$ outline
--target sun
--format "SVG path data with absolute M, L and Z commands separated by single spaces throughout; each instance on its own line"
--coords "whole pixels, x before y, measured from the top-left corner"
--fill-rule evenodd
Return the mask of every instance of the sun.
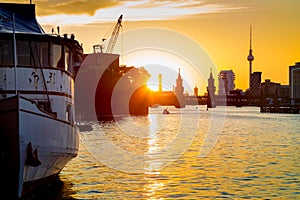
M 160 73 L 162 77 L 162 91 L 172 91 L 174 86 L 176 85 L 176 80 L 178 76 L 179 67 L 181 70 L 181 77 L 183 78 L 185 90 L 186 91 L 192 92 L 195 85 L 204 85 L 203 79 L 195 69 L 195 67 L 190 63 L 179 56 L 171 52 L 166 51 L 161 49 L 149 48 L 141 48 L 122 55 L 121 61 L 128 66 L 143 67 L 149 72 L 151 76 L 147 83 L 147 87 L 153 91 L 159 91 L 159 82 L 158 77 Z
M 159 85 L 158 87 L 159 84 L 155 82 L 152 82 L 148 81 L 147 84 L 148 89 L 152 90 L 151 91 L 157 92 L 160 90 L 158 89 Z
M 126 31 L 120 35 L 121 39 L 117 41 L 114 52 L 120 55 L 120 63 L 128 66 L 141 67 L 151 66 L 147 68 L 151 76 L 147 85 L 157 91 L 158 80 L 157 77 L 160 72 L 163 78 L 163 89 L 167 88 L 168 91 L 172 90 L 174 85 L 175 85 L 179 67 L 181 69 L 180 73 L 183 80 L 184 92 L 192 93 L 195 86 L 199 87 L 199 93 L 203 93 L 206 91 L 207 81 L 210 74 L 210 70 L 212 67 L 214 74 L 218 71 L 212 60 L 204 49 L 196 42 L 187 36 L 173 30 L 153 27 L 143 28 Z
M 173 69 L 165 66 L 157 65 L 145 65 L 144 67 L 151 75 L 147 83 L 147 87 L 151 90 L 155 92 L 160 91 L 172 91 L 173 89 L 173 87 L 176 83 L 177 74 L 176 73 Z

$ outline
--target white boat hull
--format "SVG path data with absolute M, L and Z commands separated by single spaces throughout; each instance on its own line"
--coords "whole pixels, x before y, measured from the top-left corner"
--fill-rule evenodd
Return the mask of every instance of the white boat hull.
M 6 178 L 14 178 L 11 180 L 6 181 L 15 186 L 18 185 L 18 189 L 17 193 L 18 197 L 25 196 L 42 184 L 43 180 L 50 178 L 58 174 L 69 161 L 77 155 L 79 144 L 79 138 L 78 129 L 75 125 L 63 120 L 58 119 L 55 115 L 43 111 L 32 101 L 18 95 L 14 97 L 6 99 L 0 102 L 0 126 L 1 140 L 3 136 L 9 144 L 5 146 L 9 149 L 1 149 L 3 156 L 1 162 L 5 163 L 6 160 L 10 160 L 4 168 L 4 170 L 13 170 Z M 29 158 L 36 149 L 37 160 L 41 163 L 37 166 L 27 161 Z M 18 161 L 9 158 L 18 156 Z M 29 145 L 33 147 L 29 154 Z M 18 176 L 9 176 L 17 172 Z M 9 146 L 9 145 L 15 146 L 15 149 Z

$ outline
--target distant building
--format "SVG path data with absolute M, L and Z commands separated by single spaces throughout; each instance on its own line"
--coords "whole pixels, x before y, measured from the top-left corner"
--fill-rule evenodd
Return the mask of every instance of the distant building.
M 262 72 L 253 72 L 250 76 L 250 95 L 253 96 L 259 96 L 260 94 L 261 77 Z
M 300 62 L 296 62 L 294 66 L 290 66 L 289 69 L 289 77 L 290 93 L 291 105 L 300 104 Z
M 194 96 L 197 97 L 198 97 L 198 88 L 199 87 L 195 86 L 194 91 Z
M 228 95 L 232 89 L 233 91 L 235 87 L 234 81 L 235 79 L 235 75 L 233 71 L 231 70 L 221 70 L 219 74 L 218 80 L 219 78 L 218 93 L 220 95 Z
M 211 69 L 210 75 L 208 81 L 208 88 L 207 88 L 209 93 L 212 95 L 215 95 L 216 88 L 214 83 L 214 79 L 212 74 L 212 70 Z
M 158 75 L 159 83 L 158 90 L 157 92 L 153 91 L 150 92 L 148 97 L 146 97 L 150 99 L 148 101 L 150 106 L 154 106 L 160 105 L 167 106 L 171 105 L 176 107 L 177 108 L 181 108 L 185 107 L 186 103 L 186 98 L 187 100 L 188 92 L 184 93 L 183 80 L 180 73 L 180 68 L 179 70 L 178 76 L 176 80 L 176 85 L 174 86 L 172 91 L 162 91 L 162 75 L 160 74 Z M 146 99 L 142 100 L 140 101 L 142 102 L 146 100 Z M 136 95 L 141 97 L 141 94 Z
M 182 82 L 183 84 L 183 79 L 181 78 L 180 69 L 179 67 L 179 69 L 178 76 L 176 80 L 175 93 L 177 95 L 183 95 L 184 89 Z
M 184 93 L 183 80 L 181 77 L 180 71 L 180 67 L 179 69 L 178 76 L 176 80 L 176 85 L 174 91 L 176 96 L 179 103 L 179 106 L 176 107 L 185 107 L 185 99 L 183 93 Z
M 281 98 L 284 98 L 289 99 L 290 97 L 290 93 L 289 95 L 290 91 L 290 86 L 288 85 L 282 85 L 280 86 L 280 90 L 279 94 Z
M 279 96 L 281 105 L 289 105 L 290 103 L 290 86 L 288 85 L 281 85 L 280 87 Z
M 261 97 L 264 104 L 275 104 L 279 103 L 277 102 L 280 95 L 280 87 L 281 87 L 280 83 L 271 82 L 271 80 L 270 79 L 266 79 L 265 82 L 261 83 Z
M 212 68 L 211 70 L 210 75 L 208 79 L 207 95 L 207 108 L 214 108 L 216 106 L 215 103 L 215 94 L 216 88 L 214 83 L 214 79 L 212 73 Z

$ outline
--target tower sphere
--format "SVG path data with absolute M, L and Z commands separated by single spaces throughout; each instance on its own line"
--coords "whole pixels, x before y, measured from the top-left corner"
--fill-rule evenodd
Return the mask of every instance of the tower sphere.
M 254 57 L 251 53 L 247 58 L 248 61 L 251 62 L 254 60 Z

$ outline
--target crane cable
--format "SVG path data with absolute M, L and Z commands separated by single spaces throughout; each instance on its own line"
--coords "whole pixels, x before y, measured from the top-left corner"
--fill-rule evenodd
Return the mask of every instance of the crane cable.
M 115 25 L 112 25 L 108 31 L 106 33 L 102 39 L 102 43 L 103 42 L 107 39 L 108 36 L 112 34 L 112 29 L 113 29 Z
M 123 26 L 121 26 L 121 48 L 120 59 L 120 63 L 124 64 L 123 63 L 123 55 L 124 51 L 123 40 L 124 42 L 123 37 L 124 37 L 123 34 Z

